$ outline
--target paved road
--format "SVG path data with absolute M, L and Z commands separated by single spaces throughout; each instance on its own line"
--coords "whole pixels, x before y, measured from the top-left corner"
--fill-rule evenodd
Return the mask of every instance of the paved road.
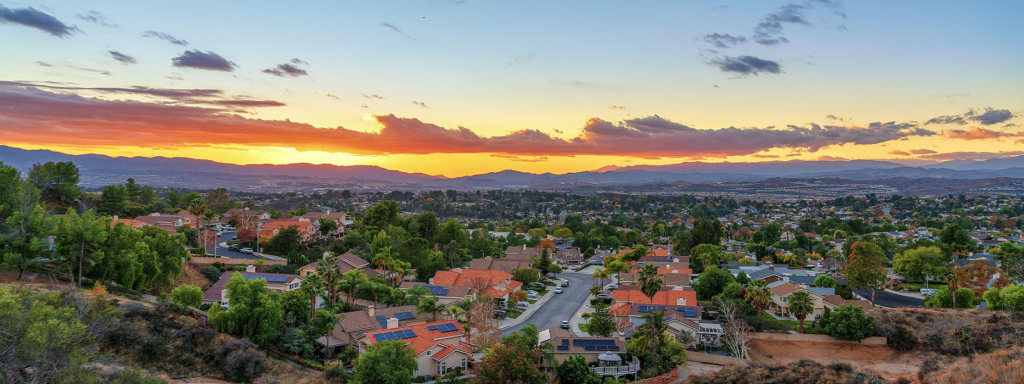
M 219 244 L 230 241 L 235 234 L 234 232 L 225 232 L 218 238 L 218 245 L 211 247 L 206 251 L 211 254 L 215 254 L 222 257 L 244 259 L 257 259 L 260 258 L 254 255 L 246 254 L 229 250 L 228 248 L 220 247 Z
M 520 324 L 505 330 L 506 335 L 511 333 L 530 323 L 535 324 L 540 331 L 553 327 L 558 327 L 563 320 L 570 320 L 585 300 L 590 298 L 589 290 L 590 286 L 590 276 L 571 272 L 564 272 L 557 276 L 569 280 L 569 287 L 565 289 L 564 293 L 555 295 L 528 319 Z
M 893 307 L 923 307 L 923 300 L 883 291 L 877 291 L 875 294 L 875 304 L 879 306 L 892 308 Z M 855 290 L 854 292 L 867 300 L 871 300 L 871 290 Z

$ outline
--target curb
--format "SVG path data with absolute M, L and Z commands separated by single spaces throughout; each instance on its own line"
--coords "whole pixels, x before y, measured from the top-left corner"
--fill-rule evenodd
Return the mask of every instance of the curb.
M 537 302 L 532 305 L 517 318 L 504 325 L 499 325 L 499 329 L 504 330 L 521 324 L 527 320 L 535 313 L 555 295 L 554 291 L 552 288 L 543 296 L 538 299 Z

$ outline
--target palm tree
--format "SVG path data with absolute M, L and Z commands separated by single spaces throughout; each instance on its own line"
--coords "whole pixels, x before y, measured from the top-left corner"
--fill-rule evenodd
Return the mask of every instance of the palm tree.
M 745 300 L 753 306 L 758 312 L 758 319 L 760 320 L 764 308 L 767 308 L 768 304 L 771 299 L 771 293 L 766 283 L 762 278 L 751 282 L 746 289 L 746 296 Z
M 316 297 L 324 295 L 324 288 L 322 283 L 317 274 L 311 273 L 304 277 L 300 290 L 311 299 L 311 318 L 315 315 L 316 301 Z
M 650 299 L 653 304 L 653 296 L 661 289 L 663 282 L 662 278 L 658 274 L 658 269 L 654 264 L 649 264 L 644 266 L 638 274 L 637 283 L 639 286 L 642 293 Z
M 326 341 L 327 356 L 325 354 L 325 364 L 326 362 L 326 358 L 330 357 L 331 347 L 330 343 L 331 339 L 331 335 L 334 328 L 340 320 L 341 316 L 336 315 L 333 310 L 333 308 L 328 308 L 331 310 L 325 310 L 321 311 L 316 314 L 315 323 L 323 328 L 318 329 L 324 333 Z
M 437 321 L 437 314 L 445 312 L 445 306 L 437 298 L 435 294 L 433 297 L 425 297 L 421 299 L 417 305 L 417 314 L 428 313 L 432 314 L 432 321 Z
M 799 320 L 800 326 L 800 332 L 804 333 L 804 321 L 806 317 L 814 311 L 813 301 L 808 293 L 802 289 L 792 294 L 789 299 L 789 308 L 791 313 Z
M 203 236 L 202 232 L 201 219 L 208 211 L 206 204 L 201 200 L 197 199 L 190 204 L 187 208 L 188 213 L 192 215 L 195 219 L 196 224 L 196 228 L 199 230 L 200 238 L 203 242 L 202 246 L 204 247 L 204 254 L 206 251 L 206 236 Z
M 344 292 L 349 296 L 349 305 L 352 305 L 354 298 L 360 287 L 366 283 L 367 279 L 364 272 L 361 270 L 356 269 L 345 272 L 342 276 L 339 286 L 339 289 Z
M 592 280 L 595 279 L 600 279 L 601 285 L 602 288 L 604 286 L 603 281 L 606 277 L 607 278 L 611 276 L 611 274 L 607 269 L 603 268 L 596 268 L 592 276 Z

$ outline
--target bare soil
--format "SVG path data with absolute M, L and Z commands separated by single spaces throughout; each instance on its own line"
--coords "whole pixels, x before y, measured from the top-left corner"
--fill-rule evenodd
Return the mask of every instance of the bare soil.
M 751 362 L 778 365 L 783 365 L 802 360 L 813 360 L 823 364 L 834 363 L 848 363 L 858 369 L 873 371 L 885 377 L 891 378 L 916 374 L 925 360 L 933 354 L 929 352 L 915 351 L 908 353 L 899 353 L 886 346 L 871 346 L 841 343 L 799 342 L 763 340 L 757 340 L 750 352 Z

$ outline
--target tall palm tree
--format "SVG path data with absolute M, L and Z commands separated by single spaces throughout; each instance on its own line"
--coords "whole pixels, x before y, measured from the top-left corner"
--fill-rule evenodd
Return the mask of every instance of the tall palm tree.
M 421 299 L 417 305 L 417 314 L 428 313 L 432 315 L 431 321 L 437 321 L 437 314 L 445 312 L 445 306 L 437 298 L 435 294 L 434 296 L 430 297 L 425 297 Z
M 758 312 L 758 319 L 760 320 L 763 311 L 768 305 L 771 299 L 771 293 L 766 282 L 762 279 L 751 281 L 751 282 L 747 287 L 745 300 L 753 306 Z
M 367 283 L 367 279 L 364 272 L 361 270 L 356 269 L 345 272 L 342 276 L 339 286 L 339 289 L 347 294 L 349 298 L 349 305 L 352 305 L 354 298 L 360 287 Z
M 610 277 L 611 273 L 605 268 L 596 268 L 592 276 L 592 280 L 595 279 L 600 279 L 601 285 L 602 288 L 604 286 L 603 281 L 606 278 Z
M 644 266 L 638 274 L 637 283 L 639 286 L 642 293 L 650 299 L 653 304 L 653 297 L 661 288 L 664 282 L 658 272 L 658 267 L 652 264 L 649 264 Z
M 196 227 L 199 232 L 199 237 L 203 243 L 202 245 L 204 249 L 204 255 L 207 248 L 206 240 L 206 236 L 203 235 L 202 230 L 201 220 L 204 215 L 209 211 L 204 201 L 197 199 L 190 203 L 190 204 L 187 208 L 188 213 L 192 215 L 195 219 Z
M 304 277 L 300 290 L 311 299 L 311 318 L 315 317 L 316 297 L 324 295 L 324 288 L 322 283 L 317 274 L 311 273 Z
M 801 290 L 793 293 L 789 299 L 789 308 L 791 313 L 799 320 L 800 328 L 800 332 L 804 333 L 804 321 L 809 314 L 813 313 L 814 310 L 813 301 L 810 296 L 806 291 Z

